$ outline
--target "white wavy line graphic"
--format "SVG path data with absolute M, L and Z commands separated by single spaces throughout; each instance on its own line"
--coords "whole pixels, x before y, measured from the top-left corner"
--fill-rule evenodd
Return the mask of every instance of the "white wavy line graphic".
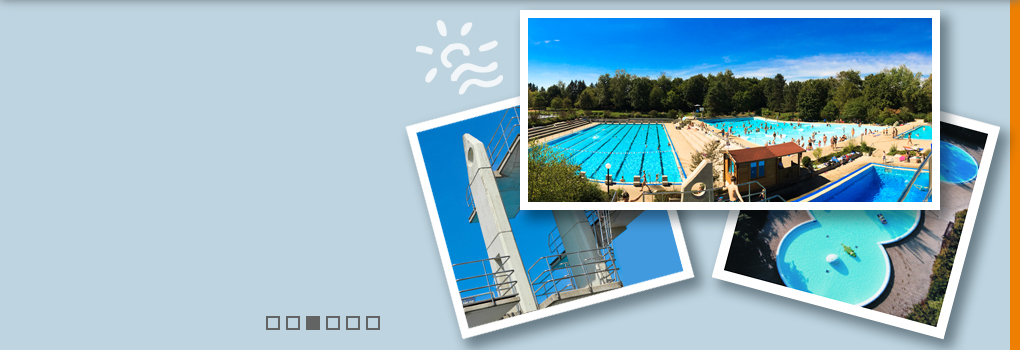
M 490 50 L 494 48 L 498 45 L 497 41 L 491 41 L 491 42 L 484 44 L 479 47 L 479 52 L 484 52 Z
M 483 88 L 487 88 L 495 86 L 502 82 L 502 74 L 495 79 L 489 81 L 485 81 L 477 79 L 470 79 L 464 82 L 461 86 L 459 90 L 459 94 L 464 94 L 470 85 L 476 85 Z
M 454 43 L 447 46 L 443 51 L 441 55 L 441 61 L 445 67 L 450 68 L 452 67 L 452 63 L 450 63 L 448 59 L 448 55 L 454 50 L 458 50 L 463 52 L 464 56 L 469 56 L 470 52 L 469 48 L 465 45 L 461 43 Z
M 493 62 L 488 65 L 484 67 L 478 66 L 470 63 L 466 63 L 459 65 L 451 75 L 451 81 L 457 81 L 462 73 L 466 71 L 470 71 L 478 73 L 488 73 L 493 71 L 498 68 L 497 62 Z
M 444 37 L 447 35 L 447 29 L 444 22 L 442 20 L 438 20 L 437 23 L 437 28 L 440 35 Z
M 427 84 L 428 83 L 431 82 L 434 78 L 437 72 L 437 68 L 432 68 L 427 74 L 425 79 Z
M 429 47 L 423 46 L 417 46 L 415 50 L 419 53 L 422 53 L 430 55 L 433 53 L 433 49 Z

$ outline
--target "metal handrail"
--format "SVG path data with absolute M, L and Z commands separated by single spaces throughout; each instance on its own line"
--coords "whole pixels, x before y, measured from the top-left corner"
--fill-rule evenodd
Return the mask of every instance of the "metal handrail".
M 520 132 L 520 126 L 519 107 L 512 107 L 504 111 L 504 114 L 499 124 L 499 128 L 490 139 L 486 146 L 486 151 L 490 161 L 490 165 L 495 166 L 496 159 L 509 151 L 511 144 L 515 138 Z M 514 110 L 514 114 L 510 116 L 509 121 L 507 118 L 510 110 Z
M 747 185 L 748 189 L 748 195 L 741 195 L 742 198 L 746 198 L 750 202 L 752 197 L 757 196 L 760 198 L 759 202 L 765 202 L 777 197 L 781 199 L 783 198 L 777 195 L 769 197 L 767 194 L 767 189 L 757 181 L 752 181 L 743 183 L 737 185 L 738 187 Z M 675 191 L 662 191 L 658 192 L 642 191 L 642 201 L 645 201 L 644 197 L 648 195 L 665 195 L 688 194 L 693 194 L 696 192 L 703 192 L 711 198 L 711 202 L 719 202 L 715 196 L 715 192 L 720 190 L 725 192 L 726 187 L 714 187 L 701 190 Z M 760 188 L 760 192 L 752 192 L 752 184 L 756 185 Z
M 598 233 L 596 237 L 598 247 L 601 248 L 612 247 L 612 227 L 610 221 L 611 211 L 586 211 L 586 218 L 593 231 Z
M 499 129 L 495 131 L 486 146 L 486 152 L 490 162 L 490 167 L 495 165 L 498 156 L 503 156 L 508 153 L 511 145 L 515 138 L 520 132 L 520 125 L 519 106 L 506 109 L 502 118 L 499 124 Z M 466 187 L 466 202 L 468 207 L 474 208 L 474 204 L 470 189 L 470 183 Z M 508 114 L 510 110 L 514 111 L 513 115 Z
M 552 230 L 548 233 L 547 242 L 550 252 L 554 254 L 561 254 L 561 251 L 564 247 L 562 239 L 558 233 L 558 227 L 554 226 Z
M 929 153 L 918 167 L 913 175 L 913 176 L 901 194 L 897 202 L 903 202 L 906 198 L 910 190 L 913 186 L 917 179 L 921 173 L 925 165 L 928 164 L 932 153 Z M 930 185 L 929 187 L 929 194 L 931 191 Z M 930 180 L 930 170 L 929 172 L 929 182 Z
M 464 304 L 471 302 L 484 301 L 487 299 L 478 300 L 478 297 L 485 296 L 494 303 L 496 298 L 517 293 L 516 288 L 517 281 L 511 280 L 513 269 L 508 270 L 503 269 L 503 265 L 510 259 L 509 255 L 460 263 L 451 265 L 454 267 L 491 261 L 496 261 L 499 266 L 499 270 L 490 272 L 492 267 L 487 264 L 482 264 L 483 274 L 462 278 L 456 279 L 456 282 L 471 280 L 480 278 L 484 278 L 487 285 L 460 290 L 461 300 Z M 475 294 L 465 296 L 464 293 L 470 292 L 483 289 L 487 292 Z
M 592 275 L 596 275 L 599 281 L 606 283 L 619 280 L 619 269 L 615 264 L 615 256 L 612 248 L 600 248 L 588 250 L 547 256 L 538 259 L 528 270 L 529 276 L 535 276 L 531 282 L 536 298 L 540 298 L 553 294 L 558 294 L 565 291 L 577 289 L 577 278 L 584 277 L 587 286 L 591 286 Z M 575 256 L 579 259 L 583 258 L 580 254 L 595 253 L 597 257 L 584 259 L 577 263 L 570 263 L 569 256 Z M 536 276 L 531 273 L 540 262 L 549 267 Z M 550 260 L 562 262 L 565 258 L 568 264 L 559 264 L 555 266 L 550 266 Z M 563 277 L 556 277 L 557 271 L 567 270 Z M 560 282 L 566 280 L 574 280 L 561 288 Z M 579 275 L 572 270 L 580 267 L 582 271 Z M 589 265 L 596 265 L 590 272 Z M 605 267 L 599 268 L 600 263 Z

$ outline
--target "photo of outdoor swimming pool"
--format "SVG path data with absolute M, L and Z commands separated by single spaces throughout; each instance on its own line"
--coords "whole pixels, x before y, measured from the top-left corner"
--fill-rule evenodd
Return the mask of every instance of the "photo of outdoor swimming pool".
M 984 179 L 979 169 L 992 163 L 986 150 L 994 146 L 998 128 L 976 122 L 977 130 L 943 121 L 940 130 L 943 150 L 941 179 L 932 184 L 941 188 L 940 210 L 820 210 L 798 211 L 776 210 L 731 212 L 714 277 L 849 313 L 864 308 L 869 310 L 865 317 L 891 323 L 886 317 L 909 320 L 944 331 L 944 305 L 950 305 L 956 288 L 951 282 L 954 264 L 962 264 L 964 254 L 957 254 L 957 249 L 969 239 L 970 228 L 976 214 Z M 873 164 L 848 179 L 859 182 L 844 189 L 842 182 L 820 196 L 835 196 L 837 200 L 856 200 L 861 190 L 882 187 L 882 182 L 890 182 L 901 188 L 918 170 Z M 969 121 L 960 117 L 944 114 L 947 119 Z M 926 194 L 919 192 L 908 195 L 917 198 Z M 776 285 L 787 288 L 777 291 L 772 289 Z M 928 183 L 928 177 L 916 183 Z M 924 136 L 919 128 L 912 131 Z M 882 196 L 870 193 L 863 196 Z
M 684 172 L 679 163 L 668 135 L 662 125 L 656 124 L 602 124 L 548 142 L 549 149 L 581 166 L 587 177 L 604 182 L 607 172 L 618 182 L 632 182 L 634 176 L 644 176 L 657 182 L 663 174 L 672 181 L 682 181 Z
M 630 210 L 673 210 L 744 209 L 758 206 L 744 203 L 775 203 L 777 209 L 934 209 L 942 191 L 927 180 L 942 171 L 929 160 L 939 160 L 936 109 L 939 74 L 933 69 L 932 18 L 696 18 L 679 11 L 670 16 L 620 17 L 617 11 L 589 11 L 582 18 L 555 11 L 523 11 L 521 21 L 521 89 L 523 150 L 521 205 L 528 210 L 599 209 Z M 690 44 L 680 37 L 661 37 L 664 29 L 683 32 L 691 28 L 726 28 L 702 33 L 698 40 L 727 43 L 725 50 L 714 47 L 712 57 L 787 57 L 798 54 L 801 64 L 777 67 L 772 59 L 757 63 L 754 70 L 735 62 L 706 62 L 706 57 L 678 49 Z M 815 45 L 803 40 L 791 44 L 765 32 L 738 30 L 750 24 L 781 29 L 798 38 L 820 35 L 819 26 L 885 28 L 900 28 L 895 41 L 878 41 L 857 31 L 837 31 L 823 42 L 840 43 L 841 48 Z M 823 59 L 828 53 L 840 57 L 872 51 L 883 57 L 879 64 L 860 66 L 859 62 Z M 906 46 L 923 55 L 915 57 L 885 56 Z M 790 75 L 804 66 L 831 66 L 807 75 Z M 535 41 L 526 38 L 557 36 L 558 39 Z M 592 55 L 606 51 L 635 54 Z M 872 208 L 861 205 L 870 202 L 879 203 Z

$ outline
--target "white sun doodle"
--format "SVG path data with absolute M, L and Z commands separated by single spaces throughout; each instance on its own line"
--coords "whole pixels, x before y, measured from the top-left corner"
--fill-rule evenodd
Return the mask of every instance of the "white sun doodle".
M 451 81 L 458 81 L 462 74 L 467 71 L 478 73 L 487 73 L 492 72 L 497 69 L 497 62 L 493 62 L 488 65 L 483 67 L 468 63 L 461 64 L 454 69 L 451 75 Z M 440 57 L 442 65 L 447 68 L 453 68 L 453 64 L 449 61 L 448 56 L 454 51 L 459 51 L 465 56 L 470 56 L 470 51 L 469 47 L 461 43 L 452 43 L 442 50 Z M 477 79 L 469 79 L 463 82 L 459 89 L 459 94 L 464 94 L 469 86 L 474 85 L 484 88 L 496 86 L 502 82 L 502 74 L 494 79 L 488 81 Z M 483 52 L 488 51 L 496 47 L 498 44 L 496 40 L 483 44 L 478 49 L 479 52 Z M 447 31 L 445 23 L 440 19 L 437 23 L 438 32 L 441 36 L 446 37 Z M 438 68 L 432 68 L 425 76 L 426 83 L 430 83 L 435 77 L 438 72 Z M 424 46 L 416 46 L 416 52 L 432 55 L 434 50 L 432 48 Z M 466 36 L 470 31 L 473 23 L 469 22 L 463 25 L 460 32 L 461 36 Z

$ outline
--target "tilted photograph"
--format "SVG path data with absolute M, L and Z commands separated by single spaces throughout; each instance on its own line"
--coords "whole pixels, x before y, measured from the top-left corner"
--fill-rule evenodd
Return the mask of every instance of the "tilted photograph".
M 974 222 L 977 218 L 977 211 L 998 128 L 946 114 L 941 125 L 943 157 L 940 165 L 942 175 L 936 185 L 941 187 L 944 194 L 940 210 L 884 210 L 732 211 L 721 246 L 714 277 L 898 326 L 941 338 L 944 334 Z

